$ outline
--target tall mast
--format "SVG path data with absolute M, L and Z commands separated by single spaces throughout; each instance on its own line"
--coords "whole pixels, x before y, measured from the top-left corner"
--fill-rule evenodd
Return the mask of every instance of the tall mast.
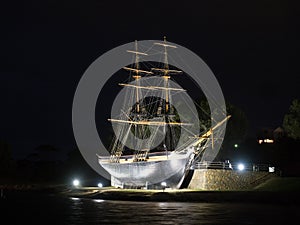
M 167 47 L 174 48 L 178 48 L 174 45 L 167 44 L 166 37 L 165 35 L 163 43 L 153 43 L 164 47 L 164 68 L 152 68 L 152 70 L 162 72 L 163 74 L 162 78 L 164 79 L 165 97 L 166 104 L 165 107 L 165 113 L 167 114 L 169 111 L 169 87 L 168 89 L 169 84 L 170 74 L 182 73 L 182 71 L 176 70 L 171 70 L 169 69 L 168 56 Z
M 166 106 L 166 113 L 168 113 L 169 109 L 169 92 L 167 88 L 168 88 L 168 85 L 170 76 L 168 76 L 169 67 L 168 62 L 167 48 L 166 43 L 166 36 L 164 36 L 164 44 L 165 42 L 164 49 L 164 65 L 165 69 L 163 79 L 164 77 L 164 87 L 166 88 L 165 92 L 166 104 L 165 108 Z
M 135 80 L 135 86 L 136 92 L 135 90 L 136 102 L 136 112 L 138 113 L 140 112 L 139 97 L 139 91 L 140 91 L 138 87 L 140 86 L 140 82 L 139 81 L 141 77 L 140 73 L 152 74 L 152 72 L 148 71 L 140 70 L 139 61 L 139 55 L 147 55 L 146 53 L 140 52 L 138 51 L 138 47 L 137 40 L 135 40 L 135 51 L 129 50 L 127 50 L 127 52 L 135 54 L 135 68 L 124 67 L 124 69 L 131 71 L 135 73 L 136 74 L 132 76 Z
M 154 43 L 155 45 L 159 45 L 164 47 L 164 67 L 162 68 L 152 68 L 153 71 L 157 71 L 161 73 L 162 74 L 162 78 L 164 82 L 165 96 L 165 109 L 164 116 L 165 124 L 163 128 L 164 130 L 165 135 L 166 133 L 167 125 L 170 131 L 170 122 L 168 114 L 169 114 L 170 94 L 169 85 L 170 73 L 180 73 L 183 71 L 172 70 L 172 72 L 169 68 L 168 57 L 168 53 L 167 48 L 177 48 L 176 46 L 168 44 L 166 40 L 166 38 L 164 35 L 164 42 Z M 170 145 L 171 143 L 167 146 L 166 145 L 170 140 L 165 139 L 164 142 L 165 142 L 163 145 L 165 149 L 167 157 L 168 157 L 168 147 L 172 146 Z
M 135 52 L 136 50 L 135 57 L 135 63 L 136 75 L 133 76 L 133 77 L 135 80 L 136 85 L 139 86 L 139 80 L 141 77 L 139 74 L 139 54 L 137 54 L 138 51 L 137 40 L 135 40 Z M 136 108 L 137 106 L 136 110 L 138 114 L 140 112 L 139 99 L 139 90 L 140 89 L 136 88 Z

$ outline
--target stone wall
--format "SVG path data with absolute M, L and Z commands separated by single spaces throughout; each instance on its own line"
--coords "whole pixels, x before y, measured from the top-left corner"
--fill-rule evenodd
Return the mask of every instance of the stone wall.
M 246 171 L 223 170 L 219 169 L 195 169 L 194 173 L 188 188 L 192 189 L 213 190 L 241 190 L 250 189 L 254 187 L 272 177 L 277 176 L 273 173 L 266 172 Z

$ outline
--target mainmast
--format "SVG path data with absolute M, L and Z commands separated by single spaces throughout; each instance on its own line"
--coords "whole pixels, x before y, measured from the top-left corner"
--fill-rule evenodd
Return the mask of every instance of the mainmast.
M 170 96 L 169 89 L 169 81 L 171 72 L 173 74 L 182 73 L 182 71 L 178 70 L 171 70 L 169 69 L 168 56 L 167 48 L 177 48 L 177 46 L 168 44 L 167 45 L 166 36 L 164 36 L 164 41 L 163 43 L 157 42 L 153 44 L 158 45 L 165 47 L 164 48 L 164 68 L 153 68 L 150 70 L 154 71 L 158 71 L 162 73 L 163 74 L 162 77 L 164 79 L 165 97 L 166 104 L 165 105 L 165 114 L 168 114 L 169 112 L 169 94 Z
M 168 44 L 166 40 L 166 36 L 164 36 L 164 41 L 162 42 L 157 42 L 153 44 L 161 46 L 164 48 L 164 67 L 162 68 L 153 68 L 150 70 L 159 72 L 162 74 L 162 78 L 164 83 L 164 87 L 165 91 L 164 96 L 165 101 L 164 110 L 163 116 L 165 121 L 164 127 L 163 127 L 165 135 L 166 135 L 165 142 L 163 145 L 164 149 L 166 152 L 167 158 L 168 156 L 168 148 L 172 148 L 171 139 L 172 136 L 173 138 L 173 128 L 170 127 L 171 122 L 169 117 L 171 112 L 170 111 L 171 108 L 170 103 L 170 96 L 169 79 L 171 78 L 170 74 L 175 74 L 182 73 L 182 71 L 176 70 L 170 70 L 169 68 L 168 57 L 168 53 L 167 49 L 170 48 L 177 48 L 177 46 Z M 161 101 L 158 110 L 159 114 L 163 105 L 163 101 Z M 168 129 L 169 134 L 167 136 L 167 127 Z

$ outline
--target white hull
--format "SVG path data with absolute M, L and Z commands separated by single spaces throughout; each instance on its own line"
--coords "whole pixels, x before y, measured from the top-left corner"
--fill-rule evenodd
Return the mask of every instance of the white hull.
M 108 158 L 102 157 L 98 157 L 99 164 L 111 175 L 112 185 L 118 187 L 139 187 L 160 186 L 161 182 L 166 182 L 167 186 L 171 188 L 179 188 L 185 176 L 186 172 L 190 168 L 190 163 L 194 156 L 192 148 L 191 148 L 184 153 L 171 153 L 167 156 L 162 156 L 152 155 L 153 158 L 150 157 L 147 161 L 133 162 L 127 162 L 123 157 L 119 163 L 113 163 L 108 161 Z

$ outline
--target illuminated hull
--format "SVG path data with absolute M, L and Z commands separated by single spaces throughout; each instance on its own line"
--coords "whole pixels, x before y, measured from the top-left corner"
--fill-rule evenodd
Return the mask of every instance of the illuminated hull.
M 162 155 L 162 153 L 152 153 L 148 160 L 144 161 L 136 162 L 130 161 L 130 157 L 126 156 L 122 156 L 119 163 L 115 163 L 109 162 L 108 157 L 98 157 L 99 164 L 111 175 L 111 182 L 112 186 L 125 188 L 124 187 L 140 188 L 138 187 L 153 188 L 157 188 L 161 187 L 161 182 L 166 182 L 167 187 L 174 188 L 180 188 L 181 184 L 185 177 L 187 171 L 190 167 L 190 163 L 194 156 L 192 148 L 185 150 L 185 153 L 177 153 L 173 152 L 168 155 Z

